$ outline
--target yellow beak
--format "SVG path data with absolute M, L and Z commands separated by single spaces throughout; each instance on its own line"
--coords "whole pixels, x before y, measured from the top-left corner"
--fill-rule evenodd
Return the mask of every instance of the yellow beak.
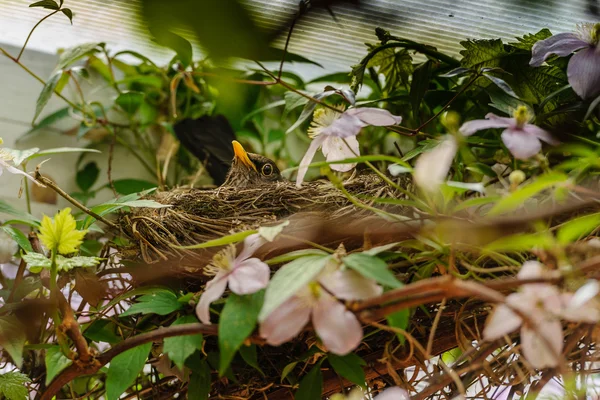
M 243 147 L 238 141 L 234 140 L 232 143 L 235 156 L 238 159 L 245 165 L 249 168 L 251 168 L 257 171 L 257 169 L 255 165 L 249 158 L 247 153 Z

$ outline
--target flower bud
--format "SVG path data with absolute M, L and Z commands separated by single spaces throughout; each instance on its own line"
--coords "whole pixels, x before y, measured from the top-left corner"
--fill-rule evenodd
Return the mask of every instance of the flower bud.
M 459 129 L 461 118 L 457 112 L 453 111 L 448 111 L 443 113 L 441 117 L 441 122 L 444 127 L 450 132 L 457 132 Z
M 517 186 L 524 182 L 526 178 L 526 176 L 524 172 L 520 170 L 515 170 L 510 173 L 509 177 L 509 181 L 512 187 L 513 186 Z

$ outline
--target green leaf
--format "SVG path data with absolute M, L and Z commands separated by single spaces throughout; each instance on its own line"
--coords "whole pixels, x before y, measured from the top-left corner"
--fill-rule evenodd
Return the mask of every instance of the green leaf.
M 542 191 L 564 182 L 568 180 L 568 176 L 562 173 L 556 172 L 550 172 L 537 178 L 535 181 L 513 192 L 496 203 L 492 209 L 488 213 L 489 216 L 497 215 L 515 210 L 520 206 L 524 204 L 525 201 Z
M 71 64 L 87 55 L 92 54 L 98 51 L 98 47 L 99 47 L 105 44 L 101 43 L 87 43 L 66 50 L 60 55 L 57 67 L 56 67 L 55 71 L 62 70 Z
M 459 43 L 466 49 L 459 52 L 463 57 L 460 64 L 464 67 L 474 69 L 479 69 L 485 67 L 499 67 L 502 60 L 505 57 L 509 54 L 505 49 L 501 39 L 495 39 L 491 40 L 473 40 L 463 41 Z
M 201 354 L 197 351 L 188 360 L 186 364 L 192 372 L 189 380 L 188 389 L 188 399 L 201 400 L 208 400 L 211 389 L 211 371 L 207 361 L 201 358 Z
M 281 61 L 284 55 L 284 50 L 274 47 L 269 47 L 267 53 L 258 58 L 258 60 L 265 61 Z M 322 68 L 324 67 L 320 64 L 303 56 L 287 51 L 285 54 L 285 62 L 295 62 L 312 64 Z
M 87 326 L 83 334 L 87 338 L 93 341 L 98 342 L 105 342 L 111 344 L 115 344 L 123 340 L 116 334 L 117 330 L 117 326 L 112 320 L 104 319 L 95 319 L 92 323 Z
M 186 359 L 192 355 L 197 350 L 202 349 L 203 337 L 200 333 L 193 335 L 185 335 L 174 337 L 165 338 L 164 341 L 163 350 L 175 364 L 178 368 L 183 369 Z M 190 315 L 179 318 L 172 323 L 171 326 L 175 326 L 194 323 L 198 322 L 197 317 Z
M 30 243 L 26 235 L 20 230 L 16 228 L 9 226 L 1 226 L 0 228 L 7 234 L 23 249 L 28 252 L 33 251 Z
M 518 42 L 508 43 L 510 45 L 519 49 L 527 51 L 531 51 L 534 44 L 539 41 L 546 39 L 552 36 L 551 30 L 544 28 L 538 32 L 534 34 L 526 34 L 522 37 L 516 37 Z
M 551 235 L 546 232 L 541 233 L 523 234 L 516 234 L 503 237 L 490 243 L 484 247 L 484 252 L 496 252 L 500 251 L 505 252 L 515 252 L 528 251 L 536 247 L 543 249 L 551 249 L 554 245 L 554 241 Z
M 71 9 L 67 8 L 63 8 L 62 10 L 61 8 L 61 13 L 62 11 L 64 15 L 68 17 L 72 25 L 73 14 Z
M 350 73 L 349 75 L 347 72 L 339 72 L 330 74 L 320 76 L 308 82 L 308 84 L 325 82 L 330 83 L 342 83 L 349 84 L 351 81 Z M 289 91 L 285 94 L 290 93 Z
M 71 153 L 102 153 L 98 150 L 89 148 L 80 148 L 64 147 L 59 148 L 54 148 L 42 150 L 36 153 L 29 156 L 27 160 L 30 160 L 36 158 L 43 157 L 56 154 Z
M 57 375 L 68 366 L 73 362 L 65 356 L 62 352 L 60 346 L 53 346 L 46 350 L 45 362 L 46 370 L 46 377 L 45 384 L 48 385 L 54 378 Z
M 13 207 L 4 201 L 0 200 L 0 214 L 6 214 L 15 217 L 19 220 L 28 225 L 36 227 L 40 225 L 40 221 L 32 215 L 26 212 L 17 209 Z
M 20 150 L 7 148 L 3 148 L 4 151 L 13 157 L 13 163 L 18 166 L 19 166 L 33 155 L 39 152 L 41 150 L 38 148 L 32 148 L 24 150 Z
M 167 315 L 182 308 L 182 304 L 177 301 L 176 295 L 172 292 L 160 292 L 142 296 L 138 299 L 138 303 L 133 304 L 128 310 L 120 314 L 120 317 L 128 316 L 139 313 L 146 314 L 150 314 L 152 313 L 160 315 Z
M 442 355 L 442 359 L 445 364 L 449 366 L 451 366 L 454 362 L 458 360 L 459 358 L 463 353 L 461 349 L 457 347 L 457 348 L 452 349 L 443 353 Z
M 248 346 L 240 346 L 239 353 L 244 361 L 249 365 L 258 371 L 261 375 L 265 376 L 264 372 L 263 372 L 258 363 L 257 354 L 257 348 L 255 344 L 252 344 Z
M 272 265 L 286 262 L 294 260 L 302 257 L 309 256 L 316 256 L 314 255 L 326 256 L 329 254 L 323 250 L 317 249 L 302 249 L 294 251 L 278 256 L 272 258 L 266 261 L 267 263 Z
M 362 367 L 366 365 L 366 362 L 359 356 L 353 353 L 350 353 L 344 356 L 338 356 L 334 354 L 329 354 L 327 358 L 334 370 L 338 375 L 359 386 L 366 389 L 366 382 L 365 373 Z
M 174 33 L 169 30 L 162 27 L 152 26 L 150 29 L 151 34 L 153 35 L 154 39 L 159 45 L 170 48 L 176 52 L 178 58 L 184 67 L 188 66 L 192 63 L 193 55 L 193 51 L 191 43 L 186 39 L 181 36 Z
M 140 107 L 145 97 L 145 94 L 141 92 L 126 91 L 123 92 L 116 98 L 115 103 L 124 110 L 127 114 L 131 115 L 135 114 Z
M 62 70 L 59 70 L 55 73 L 54 73 L 44 86 L 36 102 L 36 108 L 33 119 L 33 123 L 37 119 L 47 104 L 51 97 L 62 76 L 63 72 Z
M 322 398 L 323 384 L 323 378 L 321 370 L 321 362 L 316 363 L 312 369 L 304 376 L 300 382 L 299 388 L 294 396 L 295 400 L 313 400 Z
M 170 289 L 160 286 L 149 286 L 145 287 L 142 287 L 135 289 L 129 291 L 117 296 L 110 301 L 99 309 L 105 309 L 110 308 L 114 306 L 120 302 L 128 299 L 132 297 L 137 296 L 149 294 L 166 293 L 173 293 Z
M 75 268 L 81 267 L 86 268 L 97 266 L 102 259 L 97 257 L 76 256 L 68 258 L 58 254 L 56 258 L 57 270 L 60 271 L 69 271 Z M 30 252 L 21 256 L 22 258 L 28 265 L 29 270 L 33 273 L 38 273 L 43 269 L 51 269 L 51 260 L 41 253 Z
M 278 307 L 314 279 L 323 269 L 330 259 L 330 255 L 315 255 L 298 258 L 283 266 L 274 274 L 266 290 L 264 305 L 259 315 L 259 321 L 263 321 Z
M 570 220 L 559 227 L 557 234 L 557 239 L 561 244 L 565 245 L 580 239 L 596 229 L 600 226 L 600 213 L 594 213 Z
M 258 234 L 271 243 L 276 237 L 285 227 L 289 225 L 290 222 L 291 221 L 287 220 L 283 222 L 274 226 L 266 227 L 259 227 L 258 230 Z
M 19 140 L 23 139 L 22 138 L 37 132 L 42 129 L 47 128 L 51 126 L 55 123 L 65 118 L 70 117 L 69 110 L 71 109 L 68 107 L 64 107 L 46 116 L 40 121 L 32 128 L 24 134 L 23 134 Z
M 0 375 L 0 395 L 4 396 L 8 400 L 28 400 L 28 389 L 26 384 L 31 383 L 31 379 L 27 376 L 19 372 L 6 372 Z
M 143 368 L 149 353 L 152 347 L 152 343 L 147 343 L 121 353 L 112 359 L 108 368 L 106 380 L 106 396 L 107 400 L 117 400 L 124 391 L 135 382 L 137 376 Z
M 247 237 L 258 232 L 258 230 L 252 230 L 248 231 L 245 231 L 221 237 L 222 238 L 212 240 L 195 245 L 187 246 L 174 246 L 178 248 L 191 249 L 207 248 L 226 245 L 239 242 L 243 240 Z
M 14 315 L 0 316 L 0 347 L 4 349 L 11 357 L 16 366 L 20 367 L 22 363 L 22 354 L 26 339 L 25 332 L 25 328 L 17 318 Z
M 378 72 L 385 76 L 385 85 L 384 89 L 388 92 L 390 92 L 400 87 L 400 86 L 408 84 L 408 78 L 413 72 L 412 57 L 406 49 L 402 49 L 398 50 L 394 48 L 388 48 L 376 53 L 374 57 L 368 63 L 367 68 L 375 67 L 379 67 Z
M 233 293 L 229 295 L 221 314 L 219 322 L 218 338 L 220 354 L 219 372 L 222 377 L 228 368 L 234 356 L 244 341 L 253 331 L 256 326 L 259 312 L 263 304 L 264 294 L 264 289 L 251 295 L 240 296 Z
M 406 308 L 408 309 L 403 309 L 393 313 L 386 316 L 387 321 L 389 326 L 395 328 L 399 328 L 405 330 L 407 329 L 409 323 L 410 313 L 410 309 Z M 401 333 L 395 333 L 400 343 L 403 345 L 406 339 L 405 336 Z
M 113 181 L 116 192 L 122 195 L 126 195 L 130 194 L 137 193 L 150 189 L 156 188 L 158 184 L 147 181 L 135 179 L 122 179 Z
M 84 168 L 78 171 L 76 177 L 76 182 L 78 186 L 83 192 L 87 192 L 94 185 L 97 180 L 99 176 L 100 171 L 96 163 L 97 162 L 88 162 L 84 167 Z
M 281 375 L 281 382 L 291 373 L 298 363 L 297 361 L 287 364 L 283 369 Z
M 387 264 L 378 257 L 359 253 L 347 255 L 343 260 L 344 265 L 358 272 L 366 278 L 373 279 L 380 284 L 388 287 L 395 288 L 401 287 L 403 285 L 388 268 Z
M 40 7 L 53 10 L 59 10 L 60 6 L 53 0 L 43 0 L 30 4 L 29 7 L 31 8 L 36 7 Z
M 428 60 L 416 68 L 414 71 L 410 89 L 410 96 L 413 113 L 413 117 L 417 120 L 419 120 L 419 112 L 420 106 L 429 86 L 432 69 L 432 62 Z

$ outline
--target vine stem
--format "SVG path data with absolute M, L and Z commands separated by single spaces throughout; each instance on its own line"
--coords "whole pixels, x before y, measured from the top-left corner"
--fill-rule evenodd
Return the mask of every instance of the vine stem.
M 15 60 L 15 62 L 19 62 L 20 59 L 33 33 L 38 26 L 44 21 L 50 17 L 62 10 L 58 9 L 47 15 L 38 21 L 30 31 L 23 46 L 22 47 L 18 55 Z

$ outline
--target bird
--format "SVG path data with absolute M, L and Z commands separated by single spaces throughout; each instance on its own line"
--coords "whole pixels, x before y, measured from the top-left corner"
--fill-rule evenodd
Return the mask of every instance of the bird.
M 233 140 L 232 145 L 234 156 L 231 165 L 224 182 L 220 187 L 229 187 L 244 188 L 270 184 L 284 180 L 275 162 L 268 158 L 261 155 L 247 152 L 244 148 L 237 140 Z

